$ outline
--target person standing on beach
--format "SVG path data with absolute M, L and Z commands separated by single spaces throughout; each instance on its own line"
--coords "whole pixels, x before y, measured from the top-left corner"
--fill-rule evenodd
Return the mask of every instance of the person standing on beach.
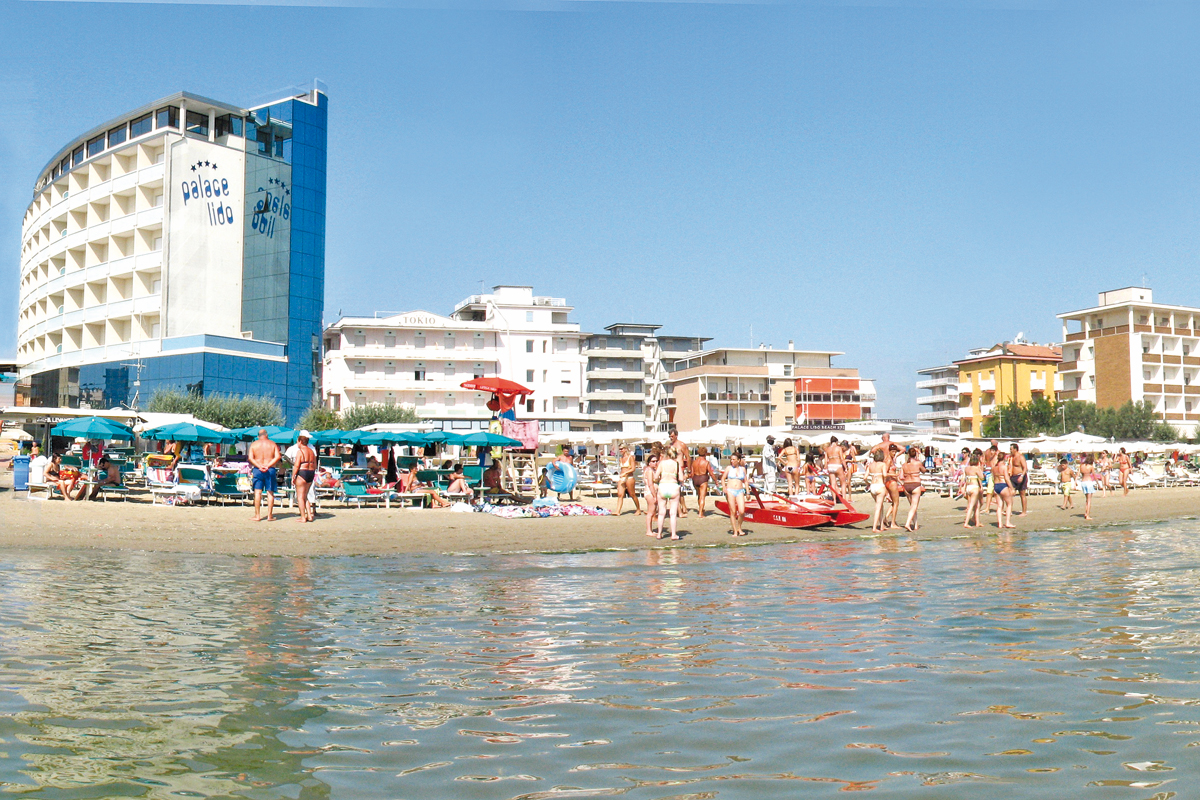
M 872 455 L 877 452 L 882 453 L 885 466 L 885 487 L 891 507 L 887 529 L 893 529 L 898 527 L 895 522 L 900 494 L 900 486 L 895 459 L 895 454 L 901 451 L 900 446 L 891 442 L 890 434 L 884 433 L 879 444 L 873 446 L 868 453 Z
M 1058 466 L 1060 487 L 1063 499 L 1062 504 L 1059 509 L 1066 510 L 1074 508 L 1073 504 L 1072 489 L 1072 483 L 1074 479 L 1074 474 L 1067 459 L 1063 457 L 1060 461 Z
M 642 472 L 643 478 L 646 524 L 646 535 L 656 538 L 660 538 L 652 530 L 653 521 L 657 516 L 659 500 L 655 479 L 658 466 L 660 462 L 660 454 L 656 447 L 647 458 Z
M 681 481 L 690 475 L 690 452 L 686 444 L 679 440 L 677 429 L 672 427 L 669 435 L 670 445 L 677 452 L 678 470 Z M 686 518 L 688 511 L 685 497 L 681 491 L 678 500 L 678 517 Z
M 822 448 L 825 461 L 825 467 L 832 490 L 836 494 L 845 494 L 846 487 L 843 482 L 845 477 L 845 470 L 844 453 L 837 437 L 833 436 L 828 444 Z
M 967 465 L 963 468 L 962 477 L 962 492 L 967 500 L 967 505 L 963 528 L 982 527 L 979 518 L 982 496 L 983 472 L 979 455 L 971 454 L 968 459 Z
M 884 457 L 881 451 L 873 450 L 870 454 L 867 466 L 867 478 L 869 483 L 868 490 L 875 502 L 874 512 L 872 518 L 872 532 L 882 532 L 884 501 L 887 494 L 886 481 L 886 474 L 887 468 L 884 462 Z
M 918 449 L 914 446 L 910 446 L 906 454 L 906 459 L 901 469 L 903 493 L 908 497 L 910 506 L 904 529 L 911 532 L 917 530 L 917 515 L 921 497 L 924 491 L 921 475 L 926 470 Z
M 1010 479 L 1008 471 L 1009 466 L 1007 463 L 1008 457 L 1006 453 L 998 452 L 993 469 L 993 488 L 994 496 L 997 500 L 997 528 L 1016 528 L 1011 522 L 1011 513 L 1013 492 L 1009 483 Z
M 708 483 L 713 477 L 706 447 L 699 447 L 696 458 L 691 460 L 691 480 L 697 495 L 697 502 L 699 517 L 704 519 Z
M 1097 464 L 1097 473 L 1099 480 L 1099 486 L 1103 495 L 1107 496 L 1110 488 L 1109 483 L 1109 473 L 1111 466 L 1111 460 L 1108 451 L 1104 450 L 1100 454 Z
M 635 516 L 642 513 L 636 490 L 636 483 L 634 475 L 635 467 L 635 461 L 626 444 L 622 443 L 619 447 L 619 471 L 617 489 L 617 502 L 616 515 L 620 516 L 626 494 L 632 497 L 635 507 Z
M 1027 493 L 1029 477 L 1027 464 L 1024 456 L 1020 453 L 1018 443 L 1012 443 L 1010 447 L 1009 469 L 1013 491 L 1020 497 L 1022 509 L 1019 516 L 1027 515 Z
M 987 499 L 987 505 L 984 513 L 991 513 L 992 506 L 996 498 L 994 490 L 993 470 L 999 455 L 998 440 L 991 440 L 991 445 L 983 454 L 983 466 L 985 479 L 984 484 L 984 494 Z
M 845 467 L 845 488 L 847 497 L 852 497 L 853 493 L 853 478 L 858 468 L 857 459 L 860 454 L 856 445 L 847 440 L 842 443 Z
M 299 509 L 299 522 L 314 522 L 315 516 L 312 505 L 309 501 L 309 490 L 315 478 L 318 461 L 315 450 L 308 444 L 311 434 L 306 430 L 301 430 L 299 434 L 294 450 L 292 473 L 292 484 L 295 490 L 297 502 Z
M 257 440 L 250 445 L 248 456 L 248 460 L 252 468 L 252 486 L 254 494 L 254 521 L 261 521 L 260 507 L 262 494 L 266 492 L 268 499 L 266 521 L 274 521 L 273 510 L 277 485 L 277 467 L 282 457 L 278 446 L 268 438 L 268 433 L 265 428 L 259 430 Z
M 1123 496 L 1127 496 L 1129 492 L 1128 483 L 1128 477 L 1131 470 L 1131 464 L 1129 456 L 1122 446 L 1117 457 L 1117 461 L 1119 472 L 1119 481 L 1123 491 Z
M 765 491 L 769 494 L 774 494 L 776 491 L 776 484 L 778 469 L 777 456 L 774 444 L 775 440 L 773 436 L 768 436 L 762 452 L 762 467 L 764 479 L 764 485 Z
M 681 478 L 682 474 L 679 462 L 679 451 L 672 445 L 667 448 L 666 456 L 660 463 L 655 473 L 659 501 L 657 538 L 662 539 L 664 518 L 669 510 L 670 514 L 671 539 L 676 540 L 680 538 L 677 531 L 679 499 L 681 492 Z
M 742 455 L 739 450 L 731 455 L 730 464 L 723 472 L 721 477 L 725 496 L 729 509 L 729 515 L 732 525 L 731 535 L 742 536 L 747 535 L 742 528 L 745 514 L 746 494 L 748 483 L 747 470 L 742 459 Z
M 782 448 L 778 454 L 783 463 L 782 467 L 788 487 L 787 493 L 790 497 L 799 493 L 800 467 L 800 457 L 799 452 L 793 444 L 791 438 L 784 439 Z
M 1096 490 L 1095 470 L 1092 455 L 1084 455 L 1079 468 L 1080 482 L 1081 490 L 1084 496 L 1085 501 L 1084 516 L 1084 520 L 1091 520 L 1091 508 L 1092 496 Z

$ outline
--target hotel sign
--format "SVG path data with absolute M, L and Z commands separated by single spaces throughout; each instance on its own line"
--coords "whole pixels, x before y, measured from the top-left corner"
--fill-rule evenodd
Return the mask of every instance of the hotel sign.
M 397 327 L 424 328 L 447 327 L 455 324 L 454 320 L 426 312 L 410 312 L 388 320 L 389 323 L 393 321 Z

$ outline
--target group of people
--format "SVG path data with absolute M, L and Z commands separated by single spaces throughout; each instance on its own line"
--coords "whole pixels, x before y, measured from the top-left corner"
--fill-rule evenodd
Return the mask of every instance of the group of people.
M 702 518 L 706 515 L 710 484 L 718 484 L 729 506 L 732 525 L 731 534 L 737 536 L 746 535 L 742 528 L 749 477 L 741 451 L 734 452 L 727 467 L 722 468 L 719 459 L 705 447 L 699 447 L 694 457 L 686 444 L 679 439 L 677 431 L 671 430 L 667 444 L 654 443 L 650 448 L 642 468 L 644 512 L 636 488 L 637 460 L 626 444 L 620 444 L 618 458 L 617 501 L 616 515 L 621 515 L 626 497 L 632 498 L 635 508 L 634 514 L 646 514 L 646 535 L 662 539 L 664 526 L 669 523 L 670 538 L 678 540 L 678 519 L 689 513 L 682 485 L 689 480 L 695 490 L 698 515 Z M 657 518 L 657 530 L 653 525 Z
M 95 467 L 92 477 L 86 480 L 82 469 L 62 465 L 62 453 L 54 453 L 43 467 L 42 482 L 55 487 L 66 501 L 97 500 L 106 487 L 118 487 L 122 485 L 119 466 L 106 455 L 101 455 L 94 461 Z

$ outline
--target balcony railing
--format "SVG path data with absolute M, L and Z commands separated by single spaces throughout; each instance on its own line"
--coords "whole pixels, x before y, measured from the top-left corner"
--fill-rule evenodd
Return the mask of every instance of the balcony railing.
M 950 410 L 926 412 L 921 412 L 916 415 L 916 419 L 921 420 L 956 420 L 960 418 L 958 409 Z
M 770 395 L 766 393 L 746 392 L 739 393 L 719 392 L 710 392 L 701 394 L 701 399 L 710 402 L 770 402 Z
M 958 381 L 957 376 L 949 377 L 937 378 L 919 381 L 915 384 L 917 389 L 930 389 L 945 386 L 958 386 Z

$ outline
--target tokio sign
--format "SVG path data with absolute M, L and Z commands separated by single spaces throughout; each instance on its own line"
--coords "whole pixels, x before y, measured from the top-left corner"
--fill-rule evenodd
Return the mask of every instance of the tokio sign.
M 234 211 L 229 202 L 233 196 L 228 177 L 221 174 L 217 163 L 204 158 L 190 165 L 190 176 L 186 175 L 180 182 L 181 195 L 185 209 L 194 203 L 205 208 L 209 226 L 231 225 L 235 223 Z

